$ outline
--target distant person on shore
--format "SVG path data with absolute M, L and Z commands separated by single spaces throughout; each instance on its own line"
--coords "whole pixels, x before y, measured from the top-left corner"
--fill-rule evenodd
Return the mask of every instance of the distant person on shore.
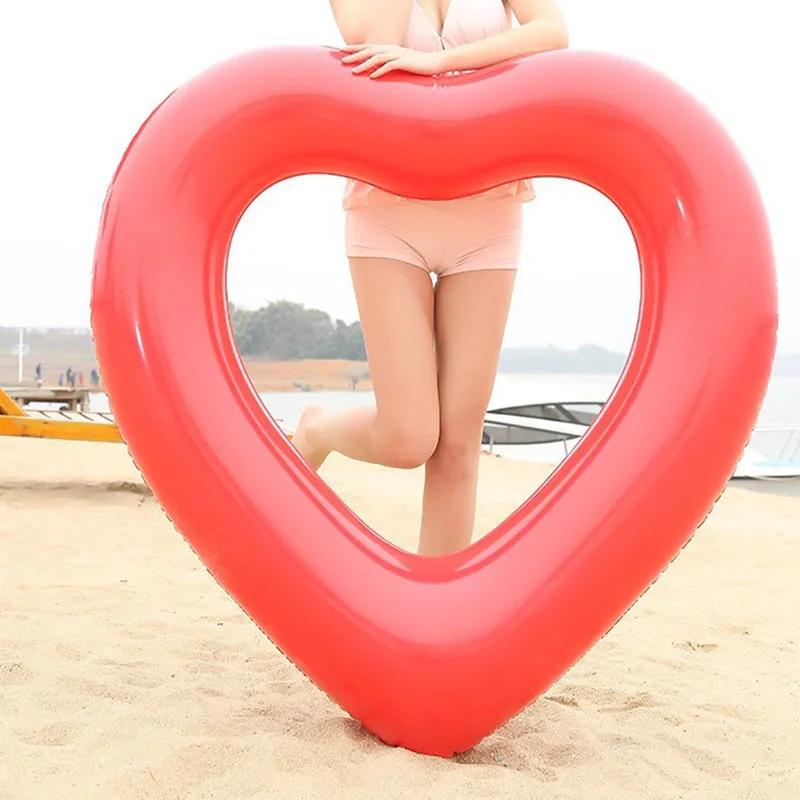
M 75 388 L 75 374 L 70 365 L 66 371 L 66 382 L 69 387 Z
M 34 372 L 35 380 L 37 387 L 42 387 L 42 364 L 37 362 Z
M 63 372 L 61 372 L 58 377 L 58 381 L 57 382 L 59 387 L 63 387 L 65 382 L 65 376 Z
M 99 375 L 97 369 L 93 368 L 90 374 L 91 386 L 95 387 L 99 386 Z
M 77 383 L 79 387 L 83 387 L 84 385 L 84 375 L 82 371 L 77 373 Z

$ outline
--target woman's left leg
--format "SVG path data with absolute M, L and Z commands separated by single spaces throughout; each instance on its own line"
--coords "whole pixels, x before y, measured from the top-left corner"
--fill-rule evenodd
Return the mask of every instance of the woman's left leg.
M 494 383 L 516 272 L 512 269 L 488 269 L 455 273 L 439 278 L 435 288 L 435 331 L 440 409 L 440 436 L 436 450 L 426 464 L 419 554 L 429 556 L 445 555 L 464 548 L 470 543 L 474 525 L 479 457 L 484 419 Z

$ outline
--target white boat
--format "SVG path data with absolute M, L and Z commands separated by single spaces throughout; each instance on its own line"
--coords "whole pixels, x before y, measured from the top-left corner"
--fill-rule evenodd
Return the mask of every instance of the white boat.
M 733 476 L 734 478 L 781 479 L 795 479 L 800 477 L 800 425 L 776 424 L 756 427 Z
M 495 454 L 511 458 L 549 464 L 558 464 L 572 450 L 600 412 L 605 402 L 586 398 L 578 392 L 568 401 L 537 401 L 521 404 L 495 394 L 485 417 L 483 432 L 483 449 Z M 787 424 L 783 425 L 765 425 L 756 427 L 732 477 L 771 480 L 800 478 L 800 425 Z

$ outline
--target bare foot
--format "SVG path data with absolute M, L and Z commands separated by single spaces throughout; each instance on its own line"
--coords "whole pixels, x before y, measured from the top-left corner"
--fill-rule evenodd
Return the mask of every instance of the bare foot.
M 317 405 L 311 405 L 304 410 L 291 441 L 302 457 L 314 471 L 318 471 L 330 453 L 330 450 L 320 446 L 316 432 L 318 418 L 324 414 L 324 409 Z

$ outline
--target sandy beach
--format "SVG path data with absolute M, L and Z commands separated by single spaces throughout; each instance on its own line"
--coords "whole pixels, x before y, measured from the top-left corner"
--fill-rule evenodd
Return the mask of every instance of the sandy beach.
M 791 800 L 800 796 L 800 621 L 800 499 L 730 487 L 694 540 L 630 613 L 542 698 L 470 752 L 446 761 L 383 746 L 305 679 L 256 628 L 208 574 L 151 497 L 123 446 L 0 439 L 0 539 L 3 555 L 0 588 L 0 799 L 12 800 L 56 798 L 200 800 L 430 798 L 437 800 L 532 798 L 598 800 L 678 798 Z M 331 458 L 322 476 L 362 518 L 402 547 L 414 548 L 422 471 L 398 472 Z M 488 456 L 482 459 L 478 527 L 486 533 L 530 494 L 548 469 Z
M 366 362 L 331 359 L 302 359 L 294 361 L 270 361 L 255 359 L 245 359 L 248 376 L 258 392 L 304 391 L 337 391 L 348 390 L 353 387 L 352 379 L 356 379 L 355 388 L 360 391 L 370 391 L 373 387 Z

